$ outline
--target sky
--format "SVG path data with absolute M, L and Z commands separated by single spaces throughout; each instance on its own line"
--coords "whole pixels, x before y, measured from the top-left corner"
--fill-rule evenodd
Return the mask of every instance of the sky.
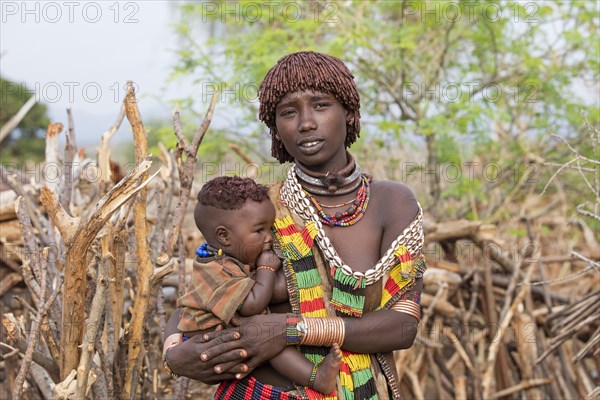
M 172 110 L 166 101 L 179 97 L 186 86 L 182 83 L 167 84 L 177 38 L 170 25 L 178 20 L 173 2 L 161 1 L 10 1 L 0 0 L 0 73 L 4 78 L 37 90 L 39 100 L 48 105 L 50 120 L 67 123 L 66 108 L 72 106 L 77 142 L 82 146 L 99 144 L 100 135 L 113 124 L 125 93 L 126 81 L 133 80 L 138 88 L 139 105 L 143 120 L 170 117 Z M 115 137 L 115 142 L 129 140 L 129 131 L 126 120 Z

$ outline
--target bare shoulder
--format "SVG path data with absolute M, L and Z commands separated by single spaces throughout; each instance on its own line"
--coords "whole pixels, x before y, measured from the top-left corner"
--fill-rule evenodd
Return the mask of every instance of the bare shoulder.
M 372 195 L 374 203 L 376 203 L 379 211 L 384 218 L 382 221 L 386 230 L 390 230 L 399 235 L 414 219 L 417 215 L 419 211 L 419 206 L 415 194 L 409 187 L 402 183 L 391 181 L 374 181 L 372 185 Z

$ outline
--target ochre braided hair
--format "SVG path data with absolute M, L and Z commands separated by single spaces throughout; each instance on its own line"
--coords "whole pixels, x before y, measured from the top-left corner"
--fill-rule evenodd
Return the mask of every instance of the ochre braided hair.
M 360 99 L 353 75 L 342 61 L 330 55 L 309 51 L 303 51 L 284 56 L 269 70 L 259 88 L 258 96 L 260 104 L 259 113 L 259 119 L 266 124 L 270 131 L 272 142 L 271 154 L 281 163 L 293 160 L 292 156 L 288 153 L 283 144 L 276 136 L 276 107 L 282 97 L 288 93 L 300 90 L 313 90 L 332 94 L 350 114 L 346 126 L 347 130 L 345 144 L 347 149 L 359 137 L 360 129 Z

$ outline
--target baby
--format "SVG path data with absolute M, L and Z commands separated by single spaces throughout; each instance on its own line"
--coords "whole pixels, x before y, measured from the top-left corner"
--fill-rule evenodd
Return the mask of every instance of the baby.
M 268 187 L 255 183 L 252 179 L 237 177 L 217 177 L 205 184 L 200 191 L 194 213 L 195 223 L 207 241 L 196 252 L 198 256 L 194 263 L 192 275 L 187 278 L 186 294 L 178 299 L 177 305 L 181 310 L 181 318 L 177 328 L 187 337 L 228 324 L 236 312 L 243 317 L 264 313 L 269 303 L 276 304 L 287 300 L 288 295 L 280 260 L 272 250 L 273 235 L 271 231 L 275 218 L 275 209 L 268 195 Z M 331 393 L 335 388 L 342 356 L 339 344 L 334 344 L 330 352 L 320 365 L 314 365 L 296 349 L 288 347 L 270 361 L 271 366 L 281 374 L 296 383 L 326 394 Z

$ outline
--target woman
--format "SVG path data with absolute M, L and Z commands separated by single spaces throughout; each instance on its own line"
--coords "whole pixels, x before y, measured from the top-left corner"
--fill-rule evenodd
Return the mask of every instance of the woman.
M 420 316 L 419 300 L 425 266 L 421 254 L 423 240 L 422 212 L 411 190 L 399 183 L 373 180 L 361 171 L 347 149 L 358 137 L 360 130 L 359 96 L 352 75 L 344 64 L 335 57 L 313 52 L 299 52 L 283 57 L 267 74 L 259 90 L 260 110 L 259 118 L 269 127 L 272 139 L 272 155 L 281 162 L 292 161 L 293 165 L 285 181 L 272 187 L 271 196 L 277 209 L 276 237 L 285 265 L 284 272 L 290 303 L 270 306 L 273 314 L 237 319 L 239 327 L 188 340 L 180 344 L 174 328 L 178 316 L 173 316 L 165 332 L 165 365 L 175 373 L 210 383 L 226 380 L 218 389 L 217 398 L 300 398 L 384 399 L 398 397 L 396 374 L 391 351 L 410 347 L 414 341 Z M 335 394 L 323 396 L 307 388 L 296 387 L 264 363 L 289 345 L 295 345 L 317 366 L 333 343 L 341 343 L 344 356 Z

